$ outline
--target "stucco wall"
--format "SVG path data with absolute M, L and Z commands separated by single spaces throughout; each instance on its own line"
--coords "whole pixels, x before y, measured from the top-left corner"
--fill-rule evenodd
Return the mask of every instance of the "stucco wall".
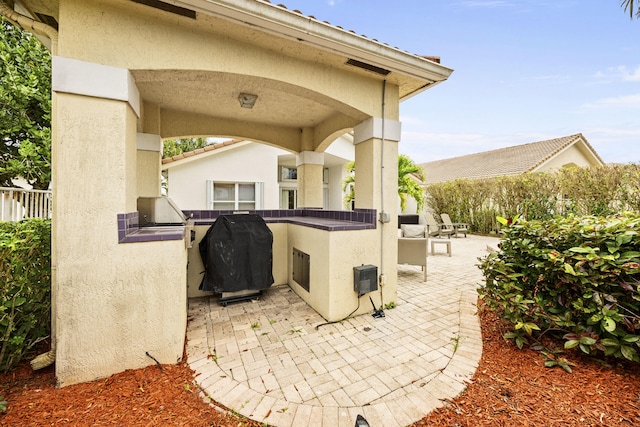
M 338 113 L 330 119 L 347 123 L 346 129 L 369 117 L 379 115 L 381 100 L 375 94 L 381 93 L 381 82 L 362 75 L 338 70 L 332 67 L 280 53 L 277 45 L 280 41 L 274 37 L 269 48 L 235 40 L 224 30 L 231 30 L 229 24 L 210 16 L 201 15 L 196 24 L 190 20 L 129 2 L 111 2 L 75 0 L 61 0 L 60 5 L 60 21 L 64 26 L 64 32 L 60 34 L 59 55 L 100 64 L 107 64 L 134 70 L 180 70 L 184 80 L 196 79 L 204 73 L 210 73 L 208 79 L 225 79 L 229 87 L 253 85 L 274 87 L 279 91 L 289 92 L 301 97 L 308 97 L 326 106 L 328 102 L 354 116 L 349 118 Z M 161 134 L 162 138 L 196 135 L 241 135 L 282 145 L 295 151 L 301 151 L 299 129 L 274 126 L 248 126 L 242 115 L 247 113 L 240 110 L 235 117 L 216 118 L 179 110 L 162 110 Z M 386 116 L 392 118 L 398 118 L 397 89 L 389 85 L 386 94 L 396 96 L 395 102 L 386 102 Z M 325 129 L 317 131 L 319 143 L 337 130 L 333 123 Z M 228 92 L 207 94 L 213 99 L 230 97 Z M 288 107 L 284 105 L 273 109 L 273 114 Z M 196 74 L 184 74 L 193 69 Z M 155 132 L 150 129 L 142 129 L 143 132 Z M 193 93 L 194 98 L 202 93 Z M 102 50 L 95 46 L 106 46 Z
M 344 201 L 344 194 L 342 190 L 342 182 L 346 174 L 345 166 L 333 166 L 328 168 L 329 179 L 328 188 L 328 199 L 327 208 L 330 210 L 345 210 Z
M 228 24 L 216 18 L 203 14 L 199 16 L 198 23 L 130 2 L 122 2 L 118 5 L 98 0 L 88 2 L 84 0 L 60 0 L 60 21 L 65 23 L 65 34 L 60 36 L 59 55 L 132 69 L 207 70 L 229 73 L 251 74 L 272 80 L 294 83 L 307 96 L 314 91 L 345 102 L 361 110 L 373 113 L 379 111 L 381 101 L 371 93 L 381 93 L 379 81 L 351 73 L 343 72 L 322 64 L 280 54 L 276 46 L 272 45 L 267 49 L 257 44 L 250 44 L 232 39 L 224 31 L 229 28 Z M 387 103 L 386 108 L 389 117 L 398 117 L 398 103 Z M 111 44 L 105 49 L 91 48 L 105 45 L 105 31 Z M 162 47 L 163 54 L 158 55 L 158 46 Z M 104 31 L 87 31 L 88 27 Z
M 168 172 L 169 197 L 183 210 L 206 210 L 211 209 L 206 203 L 206 180 L 226 182 L 264 182 L 264 206 L 260 209 L 279 209 L 278 164 L 277 156 L 286 151 L 262 144 L 248 143 L 240 147 L 231 146 L 220 154 L 210 155 L 195 161 L 172 167 Z
M 163 363 L 174 363 L 181 358 L 186 324 L 186 252 L 183 240 L 129 244 L 118 244 L 117 213 L 136 211 L 136 116 L 126 102 L 56 93 L 57 116 L 55 131 L 58 142 L 54 155 L 54 163 L 65 167 L 54 174 L 55 203 L 54 214 L 54 255 L 52 268 L 55 272 L 54 293 L 55 304 L 56 374 L 60 386 L 96 379 L 127 369 L 146 366 L 154 362 L 145 355 L 147 351 Z
M 573 164 L 580 167 L 584 167 L 593 165 L 585 156 L 581 150 L 574 144 L 552 158 L 535 170 L 541 172 L 549 172 L 558 170 L 568 164 Z
M 284 155 L 295 156 L 287 151 L 263 144 L 246 141 L 234 144 L 192 157 L 165 165 L 169 179 L 169 195 L 182 209 L 195 210 L 207 210 L 206 201 L 206 180 L 233 182 L 264 182 L 264 209 L 279 209 L 280 188 L 297 188 L 298 183 L 294 181 L 283 183 L 279 182 L 278 157 Z M 327 208 L 331 210 L 344 210 L 342 186 L 342 181 L 346 174 L 344 164 L 354 158 L 354 147 L 351 139 L 341 136 L 328 147 L 325 155 L 331 155 L 331 166 L 325 166 L 329 171 Z M 334 165 L 338 158 L 343 159 L 341 165 Z M 291 159 L 291 165 L 296 164 Z M 323 185 L 318 181 L 317 186 Z
M 297 225 L 289 225 L 288 244 L 289 265 L 292 265 L 292 251 L 294 247 L 310 256 L 310 288 L 309 293 L 296 283 L 291 276 L 291 267 L 289 273 L 289 283 L 293 290 L 328 321 L 340 320 L 354 311 L 358 306 L 358 295 L 354 290 L 353 267 L 370 264 L 377 266 L 380 275 L 380 260 L 379 229 L 331 232 Z M 382 288 L 384 304 L 395 300 L 397 293 L 397 267 L 395 263 L 386 267 L 386 281 Z M 369 295 L 376 305 L 380 304 L 380 293 L 377 291 L 360 297 L 360 308 L 353 314 L 363 314 L 372 310 Z
M 358 305 L 358 296 L 353 287 L 353 267 L 369 264 L 377 266 L 381 274 L 379 237 L 380 229 L 331 232 L 299 225 L 280 223 L 267 224 L 273 233 L 273 265 L 274 285 L 287 284 L 311 306 L 328 321 L 340 320 L 354 311 Z M 215 294 L 198 290 L 204 269 L 197 246 L 210 226 L 196 226 L 196 239 L 193 247 L 189 250 L 188 297 L 210 296 Z M 294 247 L 310 255 L 310 290 L 307 291 L 292 279 L 292 252 Z M 397 291 L 396 268 L 395 262 L 385 267 L 385 278 L 383 288 L 383 300 L 385 304 L 395 300 Z M 371 311 L 370 295 L 376 304 L 380 305 L 380 291 L 361 296 L 360 307 L 354 314 L 363 314 Z
M 160 170 L 160 153 L 156 151 L 137 150 L 137 190 L 138 196 L 145 196 L 150 197 L 159 196 L 161 187 L 160 182 L 161 171 Z

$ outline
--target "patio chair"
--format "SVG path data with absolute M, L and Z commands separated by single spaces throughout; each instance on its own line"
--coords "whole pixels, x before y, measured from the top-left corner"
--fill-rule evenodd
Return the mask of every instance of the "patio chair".
M 444 237 L 449 238 L 455 231 L 455 229 L 443 227 L 444 224 L 438 223 L 433 215 L 429 212 L 425 212 L 424 215 L 426 221 L 428 237 Z
M 400 233 L 398 239 L 398 264 L 404 264 L 421 266 L 424 273 L 424 281 L 427 282 L 427 267 L 428 245 L 428 237 L 426 234 L 426 227 L 423 225 L 414 225 L 402 224 Z
M 467 233 L 469 230 L 468 224 L 464 223 L 453 223 L 450 218 L 450 216 L 446 213 L 442 213 L 441 216 L 443 223 L 446 227 L 454 230 L 453 235 L 458 238 L 458 233 L 463 233 L 465 238 L 467 237 Z

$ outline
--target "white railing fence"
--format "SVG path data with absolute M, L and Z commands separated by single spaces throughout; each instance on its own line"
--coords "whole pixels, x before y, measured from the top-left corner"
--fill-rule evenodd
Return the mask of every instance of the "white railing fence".
M 29 190 L 18 188 L 0 187 L 0 221 L 8 221 L 15 222 L 27 218 L 51 218 L 52 210 L 52 192 L 48 190 Z

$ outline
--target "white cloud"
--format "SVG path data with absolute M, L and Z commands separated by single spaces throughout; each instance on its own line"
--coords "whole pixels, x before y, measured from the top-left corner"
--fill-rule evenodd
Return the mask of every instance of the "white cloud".
M 608 108 L 612 107 L 617 108 L 617 107 L 626 108 L 640 108 L 640 93 L 636 94 L 616 97 L 603 98 L 592 103 L 583 104 L 583 108 Z
M 636 66 L 635 68 L 630 68 L 625 65 L 620 65 L 622 66 L 609 67 L 603 71 L 598 71 L 593 75 L 599 82 L 604 83 L 608 83 L 621 81 L 628 82 L 640 82 L 640 66 Z
M 629 138 L 640 139 L 640 127 L 587 127 L 584 132 L 585 137 L 594 136 L 594 134 L 597 138 L 606 139 Z
M 636 70 L 627 70 L 626 67 L 623 67 L 623 80 L 628 81 L 640 81 L 640 66 L 639 66 L 634 69 Z
M 593 127 L 584 129 L 583 134 L 606 163 L 640 163 L 640 127 L 628 127 L 621 126 L 617 127 Z

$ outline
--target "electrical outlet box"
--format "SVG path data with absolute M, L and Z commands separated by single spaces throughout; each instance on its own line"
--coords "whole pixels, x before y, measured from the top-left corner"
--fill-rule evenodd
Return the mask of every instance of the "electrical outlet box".
M 390 214 L 386 212 L 380 212 L 379 215 L 379 221 L 382 223 L 389 223 L 390 221 Z
M 360 296 L 370 292 L 376 291 L 378 288 L 378 277 L 377 266 L 371 265 L 362 265 L 353 268 L 354 272 L 354 291 L 358 293 Z

